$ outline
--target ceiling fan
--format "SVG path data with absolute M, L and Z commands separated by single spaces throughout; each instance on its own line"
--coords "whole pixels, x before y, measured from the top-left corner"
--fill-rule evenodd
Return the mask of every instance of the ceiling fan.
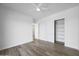
M 36 8 L 36 11 L 39 11 L 47 9 L 47 8 L 43 6 L 43 3 L 35 3 L 31 4 Z

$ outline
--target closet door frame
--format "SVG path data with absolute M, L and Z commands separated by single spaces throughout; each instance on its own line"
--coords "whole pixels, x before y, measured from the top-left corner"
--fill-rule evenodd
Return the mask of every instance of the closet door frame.
M 60 42 L 56 41 L 56 21 L 62 20 L 66 21 L 64 20 L 66 19 L 62 18 L 60 19 L 54 20 L 54 43 L 59 43 L 64 45 L 66 43 L 64 42 Z M 65 29 L 64 31 L 64 36 L 65 34 Z M 65 23 L 64 21 L 64 25 L 65 25 Z M 64 27 L 64 28 L 65 28 L 66 27 Z

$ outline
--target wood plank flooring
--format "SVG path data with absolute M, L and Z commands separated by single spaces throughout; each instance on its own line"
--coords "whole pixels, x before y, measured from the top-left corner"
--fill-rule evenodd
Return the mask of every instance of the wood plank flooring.
M 0 56 L 79 56 L 79 51 L 77 51 L 77 50 L 66 47 L 64 47 L 64 46 L 59 44 L 55 44 L 48 42 L 40 40 L 35 40 L 35 41 L 25 44 L 14 47 L 0 51 Z

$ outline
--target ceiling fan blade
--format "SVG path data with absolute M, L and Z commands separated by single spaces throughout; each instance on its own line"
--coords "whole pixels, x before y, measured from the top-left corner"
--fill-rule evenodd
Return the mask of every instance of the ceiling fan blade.
M 38 3 L 38 4 L 35 3 L 31 4 L 37 8 L 41 7 L 42 5 L 42 3 Z
M 44 10 L 48 10 L 48 8 L 42 6 L 40 9 L 44 11 Z
M 42 3 L 40 3 L 39 2 L 38 7 L 41 7 L 42 5 Z
M 33 6 L 37 8 L 38 7 L 34 4 L 36 3 L 32 3 Z

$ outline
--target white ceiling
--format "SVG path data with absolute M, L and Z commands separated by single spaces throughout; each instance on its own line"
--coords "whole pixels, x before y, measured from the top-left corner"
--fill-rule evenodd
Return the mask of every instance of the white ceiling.
M 15 10 L 20 11 L 18 12 L 24 13 L 28 15 L 37 20 L 41 18 L 45 17 L 58 12 L 71 8 L 79 5 L 78 3 L 42 3 L 40 7 L 41 11 L 37 11 L 35 6 L 34 5 L 38 6 L 40 4 L 36 3 L 3 3 L 2 5 L 12 8 Z

